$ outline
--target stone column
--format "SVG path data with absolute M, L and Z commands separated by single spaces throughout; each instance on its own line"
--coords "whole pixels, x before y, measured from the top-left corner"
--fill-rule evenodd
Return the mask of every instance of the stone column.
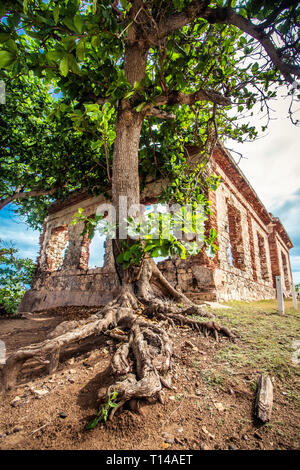
M 279 255 L 276 240 L 276 232 L 273 226 L 273 228 L 268 238 L 269 240 L 269 247 L 271 262 L 271 266 L 273 281 L 273 285 L 275 289 L 276 287 L 276 276 L 280 276 L 281 274 L 279 260 Z
M 82 255 L 83 236 L 81 234 L 84 229 L 84 222 L 79 222 L 74 225 L 69 225 L 68 230 L 69 228 L 69 245 L 66 252 L 63 264 L 63 269 L 79 269 L 82 264 L 81 254 Z

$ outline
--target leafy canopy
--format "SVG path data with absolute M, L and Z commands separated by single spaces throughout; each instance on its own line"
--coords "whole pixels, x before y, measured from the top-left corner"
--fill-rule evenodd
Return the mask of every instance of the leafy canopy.
M 6 83 L 7 105 L 0 105 L 1 157 L 0 207 L 12 201 L 16 202 L 21 213 L 27 215 L 29 223 L 35 227 L 40 224 L 52 199 L 63 198 L 76 189 L 98 194 L 110 190 L 111 170 L 118 106 L 127 101 L 134 110 L 144 115 L 139 154 L 142 183 L 147 177 L 184 177 L 185 171 L 177 169 L 185 164 L 189 146 L 197 145 L 207 159 L 217 138 L 229 137 L 240 142 L 256 137 L 258 129 L 240 122 L 238 118 L 254 112 L 253 106 L 259 102 L 265 112 L 269 100 L 276 96 L 277 88 L 285 82 L 292 84 L 299 76 L 299 2 L 290 0 L 262 1 L 257 0 L 233 1 L 166 0 L 109 2 L 105 0 L 82 1 L 76 0 L 3 0 L 0 7 L 0 78 Z M 130 44 L 129 31 L 134 27 L 147 52 L 146 74 L 141 82 L 130 83 L 124 69 L 124 57 Z M 295 86 L 290 96 L 295 99 Z

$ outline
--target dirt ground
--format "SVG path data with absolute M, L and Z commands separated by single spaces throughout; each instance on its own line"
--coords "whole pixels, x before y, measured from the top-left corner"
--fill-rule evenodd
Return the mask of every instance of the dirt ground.
M 292 341 L 300 338 L 299 314 L 289 307 L 285 316 L 279 318 L 274 309 L 274 303 L 227 303 L 232 308 L 215 310 L 219 321 L 231 327 L 240 336 L 236 344 L 232 344 L 226 338 L 217 343 L 212 337 L 206 338 L 186 328 L 169 330 L 174 342 L 174 366 L 172 372 L 173 390 L 165 389 L 165 403 L 143 403 L 138 413 L 127 408 L 117 412 L 113 421 L 106 424 L 100 423 L 93 431 L 84 429 L 98 409 L 99 396 L 112 382 L 109 369 L 109 357 L 118 344 L 105 335 L 81 344 L 73 358 L 72 347 L 65 351 L 57 372 L 51 376 L 46 375 L 45 366 L 35 362 L 26 363 L 20 375 L 18 388 L 2 396 L 0 406 L 0 449 L 108 449 L 112 450 L 151 449 L 206 450 L 225 449 L 299 449 L 299 366 L 291 363 Z M 66 317 L 81 318 L 87 314 L 85 310 L 71 308 L 66 312 L 59 309 L 35 315 L 33 319 L 15 318 L 0 318 L 0 339 L 5 342 L 8 355 L 19 347 L 44 340 L 49 332 Z M 257 422 L 252 414 L 257 380 L 261 372 L 270 372 L 274 385 L 274 402 L 271 422 L 264 425 Z

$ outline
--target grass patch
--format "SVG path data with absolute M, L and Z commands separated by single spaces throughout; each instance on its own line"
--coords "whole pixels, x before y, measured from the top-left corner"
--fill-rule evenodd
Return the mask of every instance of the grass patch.
M 216 387 L 222 390 L 224 389 L 225 381 L 225 380 L 224 376 L 218 373 L 214 370 L 209 368 L 205 369 L 202 369 L 201 372 L 202 379 L 205 384 L 210 388 L 211 387 Z
M 286 312 L 283 316 L 277 313 L 277 304 L 275 300 L 264 300 L 266 301 L 248 302 L 227 302 L 231 309 L 221 309 L 215 310 L 216 315 L 220 320 L 220 322 L 227 326 L 235 332 L 239 338 L 238 343 L 228 343 L 217 353 L 216 358 L 219 363 L 227 363 L 236 367 L 259 368 L 262 372 L 266 372 L 281 378 L 300 375 L 299 370 L 291 363 L 292 347 L 292 340 L 300 337 L 300 313 L 292 308 L 292 301 L 285 301 L 285 308 Z

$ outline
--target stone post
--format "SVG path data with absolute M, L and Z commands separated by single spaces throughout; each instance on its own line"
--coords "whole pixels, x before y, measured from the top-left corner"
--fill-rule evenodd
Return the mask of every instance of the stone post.
M 284 314 L 284 305 L 283 296 L 282 281 L 281 276 L 276 276 L 276 287 L 277 297 L 278 307 L 278 311 L 280 314 Z

